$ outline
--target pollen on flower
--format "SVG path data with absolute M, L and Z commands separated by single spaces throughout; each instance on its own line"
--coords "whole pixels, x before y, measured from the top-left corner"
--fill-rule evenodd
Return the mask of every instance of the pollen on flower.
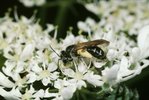
M 48 70 L 44 70 L 40 72 L 39 75 L 39 79 L 42 79 L 50 76 L 50 72 Z
M 84 75 L 80 72 L 76 72 L 75 74 L 75 78 L 78 80 L 82 80 Z
M 32 98 L 32 94 L 27 91 L 26 90 L 25 94 L 23 94 L 21 99 L 24 100 L 30 100 Z
M 22 78 L 19 78 L 18 81 L 17 79 L 15 84 L 20 87 L 25 87 L 27 79 L 26 77 Z

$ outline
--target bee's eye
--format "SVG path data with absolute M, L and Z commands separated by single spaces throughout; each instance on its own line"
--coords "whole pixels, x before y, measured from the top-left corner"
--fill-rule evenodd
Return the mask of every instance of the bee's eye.
M 66 55 L 66 52 L 65 51 L 61 51 L 61 55 L 60 56 L 62 57 Z

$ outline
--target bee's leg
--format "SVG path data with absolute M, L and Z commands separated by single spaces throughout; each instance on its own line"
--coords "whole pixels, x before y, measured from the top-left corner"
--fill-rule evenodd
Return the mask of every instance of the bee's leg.
M 90 68 L 92 63 L 91 59 L 80 58 L 82 62 L 83 62 L 86 67 L 88 67 L 88 70 Z M 87 60 L 87 61 L 86 62 L 86 60 Z
M 82 58 L 80 58 L 80 59 L 83 63 L 86 67 L 87 65 L 84 59 Z
M 58 66 L 60 69 L 60 60 L 62 59 L 58 59 Z
M 60 61 L 62 60 L 60 58 L 58 61 L 58 67 L 59 69 L 58 70 L 63 73 L 64 73 L 64 69 L 66 68 L 64 63 Z
M 75 59 L 72 61 L 75 69 L 76 71 L 78 68 L 78 64 L 76 60 Z
M 62 59 L 58 59 L 58 67 L 61 72 L 62 72 L 62 66 L 60 64 L 60 60 Z
M 91 59 L 89 60 L 88 69 L 91 67 L 92 63 Z
M 73 52 L 74 49 L 72 48 L 70 52 L 70 56 L 72 59 L 73 64 L 75 67 L 76 68 L 77 67 L 79 62 L 78 63 L 78 58 Z

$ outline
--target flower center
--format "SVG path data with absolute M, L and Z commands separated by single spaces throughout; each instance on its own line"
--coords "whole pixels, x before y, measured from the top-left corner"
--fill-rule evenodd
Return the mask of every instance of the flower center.
M 44 71 L 40 72 L 39 78 L 42 79 L 50 76 L 50 72 L 47 70 L 42 70 Z
M 76 72 L 75 77 L 77 80 L 82 80 L 83 78 L 83 74 L 79 72 Z

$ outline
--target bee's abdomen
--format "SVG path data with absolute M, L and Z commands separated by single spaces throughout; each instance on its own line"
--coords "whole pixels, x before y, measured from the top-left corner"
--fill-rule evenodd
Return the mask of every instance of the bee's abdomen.
M 104 51 L 100 48 L 96 46 L 89 46 L 91 47 L 87 47 L 86 49 L 92 56 L 96 58 L 101 59 L 105 57 Z

